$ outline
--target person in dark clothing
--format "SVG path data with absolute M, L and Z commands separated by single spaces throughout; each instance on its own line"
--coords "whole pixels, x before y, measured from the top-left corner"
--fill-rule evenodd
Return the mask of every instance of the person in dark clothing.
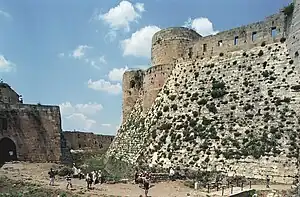
M 50 181 L 49 185 L 53 186 L 54 184 L 55 174 L 52 168 L 51 168 L 49 172 L 48 171 L 49 178 L 50 176 Z
M 69 185 L 71 189 L 72 188 L 71 175 L 70 173 L 69 173 L 66 178 L 67 182 L 66 190 L 67 189 L 69 188 Z
M 139 184 L 138 183 L 139 174 L 137 170 L 135 173 L 135 184 Z
M 266 187 L 269 188 L 270 188 L 270 179 L 269 175 L 267 175 L 266 180 Z
M 147 177 L 145 180 L 144 178 L 144 183 L 145 197 L 148 197 L 148 193 L 150 186 L 150 181 Z

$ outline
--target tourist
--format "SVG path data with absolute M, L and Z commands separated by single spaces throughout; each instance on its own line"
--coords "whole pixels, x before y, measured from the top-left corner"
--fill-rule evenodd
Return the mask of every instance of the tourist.
M 270 179 L 269 175 L 267 175 L 266 180 L 266 187 L 269 188 L 270 188 Z
M 49 172 L 48 171 L 49 178 L 50 176 L 50 181 L 49 185 L 54 186 L 55 173 L 54 172 L 52 168 L 51 168 Z
M 174 181 L 175 180 L 174 177 L 175 173 L 172 167 L 171 167 L 169 172 L 169 176 L 170 180 Z
M 92 173 L 87 173 L 86 175 L 87 189 L 91 189 L 91 186 L 93 182 L 93 178 Z
M 138 182 L 139 174 L 137 170 L 136 169 L 135 176 L 135 184 L 139 183 Z
M 144 182 L 144 183 L 145 197 L 148 197 L 148 193 L 150 186 L 150 179 L 147 178 L 149 177 L 145 177 Z
M 72 188 L 71 177 L 71 173 L 69 173 L 66 178 L 67 182 L 66 190 L 67 188 L 67 191 L 70 185 L 70 188 Z

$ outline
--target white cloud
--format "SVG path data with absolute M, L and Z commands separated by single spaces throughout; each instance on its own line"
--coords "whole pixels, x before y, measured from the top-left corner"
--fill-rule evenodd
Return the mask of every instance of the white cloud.
M 144 12 L 145 11 L 144 6 L 144 4 L 142 3 L 137 3 L 136 2 L 135 7 L 139 12 Z
M 128 1 L 124 1 L 119 2 L 121 3 L 115 7 L 111 8 L 107 13 L 102 14 L 98 14 L 95 19 L 102 20 L 106 23 L 109 24 L 110 28 L 114 29 L 115 30 L 124 29 L 127 31 L 131 30 L 130 29 L 130 23 L 135 22 L 140 18 L 141 18 L 141 13 L 145 11 L 144 6 L 144 4 L 140 3 L 136 3 L 134 8 L 132 3 Z
M 106 127 L 111 127 L 111 124 L 101 124 L 101 126 Z
M 113 84 L 110 82 L 103 79 L 101 79 L 97 81 L 93 81 L 90 79 L 89 78 L 88 84 L 88 88 L 94 89 L 94 90 L 98 91 L 102 91 L 107 92 L 113 94 L 117 94 L 121 93 L 122 88 L 120 83 Z
M 14 70 L 15 68 L 15 64 L 8 60 L 2 55 L 0 55 L 0 72 L 9 72 Z
M 92 102 L 85 104 L 79 104 L 73 105 L 69 102 L 66 102 L 59 105 L 60 107 L 61 112 L 62 116 L 68 116 L 75 113 L 81 113 L 85 115 L 93 115 L 102 110 L 103 108 L 104 107 L 100 104 L 96 103 L 90 103 Z
M 68 116 L 64 118 L 64 122 L 63 122 L 65 131 L 66 130 L 74 130 L 72 129 L 76 128 L 76 130 L 85 131 L 89 131 L 94 124 L 96 124 L 96 121 L 92 119 L 89 119 L 88 117 L 81 113 L 75 113 L 73 114 Z
M 9 13 L 2 10 L 0 10 L 0 15 L 1 15 L 7 18 L 12 18 L 10 14 Z
M 190 28 L 194 29 L 194 30 L 202 36 L 214 35 L 218 33 L 220 31 L 215 31 L 212 23 L 208 18 L 207 18 L 202 17 L 193 19 L 189 18 L 185 23 L 184 26 Z
M 85 56 L 86 50 L 90 48 L 92 48 L 92 47 L 85 45 L 80 45 L 72 52 L 71 56 L 75 58 L 76 59 L 80 59 Z
M 107 62 L 105 58 L 105 56 L 100 56 L 99 58 L 99 62 L 103 64 L 107 64 Z
M 153 35 L 160 30 L 161 30 L 159 27 L 155 26 L 147 26 L 132 34 L 130 38 L 121 41 L 121 45 L 123 50 L 123 56 L 134 55 L 132 56 L 142 57 L 146 57 L 150 58 L 151 54 L 151 44 Z
M 65 130 L 71 130 L 75 129 L 78 130 L 89 131 L 96 122 L 94 119 L 87 117 L 95 114 L 103 109 L 103 107 L 101 104 L 95 103 L 79 104 L 73 105 L 69 102 L 66 102 L 59 105 L 63 121 L 63 126 Z
M 116 31 L 112 30 L 110 30 L 105 36 L 105 41 L 107 41 L 111 42 L 115 40 L 116 36 L 117 36 Z
M 107 62 L 105 58 L 105 56 L 101 56 L 97 58 L 90 58 L 90 59 L 88 58 L 84 59 L 85 63 L 87 63 L 91 65 L 93 67 L 97 69 L 101 69 L 100 68 L 99 64 L 107 64 Z
M 108 74 L 109 80 L 114 81 L 122 81 L 123 76 L 124 72 L 128 70 L 128 67 L 127 66 L 123 68 L 114 68 L 110 71 L 109 72 Z

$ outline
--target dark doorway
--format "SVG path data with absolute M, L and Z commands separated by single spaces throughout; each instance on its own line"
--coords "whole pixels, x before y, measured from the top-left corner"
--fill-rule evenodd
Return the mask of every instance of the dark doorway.
M 8 138 L 2 138 L 0 141 L 0 164 L 5 162 L 17 160 L 17 156 L 16 147 L 15 143 L 10 139 Z

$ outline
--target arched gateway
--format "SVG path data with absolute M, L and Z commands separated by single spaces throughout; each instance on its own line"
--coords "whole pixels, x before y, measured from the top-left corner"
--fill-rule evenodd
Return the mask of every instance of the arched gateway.
M 0 139 L 0 163 L 4 163 L 4 162 L 17 160 L 17 155 L 16 146 L 14 142 L 9 138 L 5 138 L 7 137 Z

